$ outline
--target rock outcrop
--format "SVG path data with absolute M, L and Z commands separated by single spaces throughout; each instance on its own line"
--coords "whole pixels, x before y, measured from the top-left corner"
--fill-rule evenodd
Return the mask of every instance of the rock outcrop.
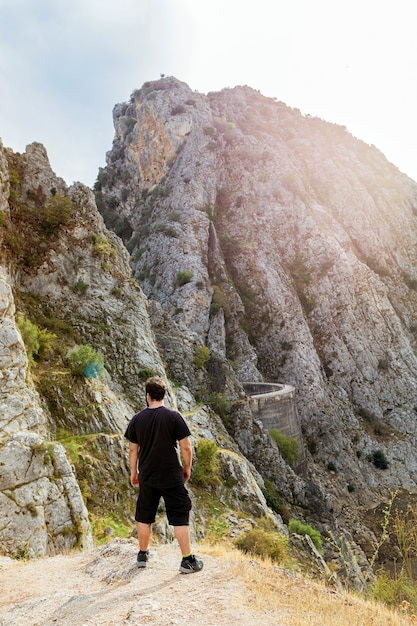
M 128 254 L 120 239 L 105 227 L 90 190 L 78 183 L 69 188 L 51 170 L 45 148 L 39 144 L 31 144 L 22 156 L 0 148 L 2 185 L 2 261 L 0 277 L 1 397 L 0 494 L 3 516 L 0 531 L 0 551 L 13 557 L 49 555 L 76 547 L 89 549 L 92 545 L 91 521 L 96 523 L 95 533 L 107 533 L 116 518 L 134 527 L 135 494 L 129 483 L 127 448 L 123 437 L 129 418 L 144 405 L 144 381 L 153 373 L 166 376 L 165 366 L 151 326 L 147 298 L 131 274 Z M 206 407 L 196 408 L 196 400 L 186 387 L 170 388 L 168 401 L 187 413 L 196 446 L 200 438 L 212 439 L 222 448 L 223 472 L 240 483 L 231 496 L 232 501 L 239 502 L 241 492 L 247 514 L 268 516 L 274 526 L 284 528 L 278 516 L 272 514 L 261 490 L 263 479 L 241 454 L 217 416 Z M 80 348 L 94 350 L 104 362 L 101 376 L 93 367 L 90 373 L 80 376 L 71 371 L 70 355 Z M 179 335 L 180 342 L 164 348 L 178 360 L 183 336 Z M 204 533 L 205 515 L 201 509 L 198 516 L 199 530 L 193 533 Z M 163 537 L 170 534 L 160 523 L 155 530 Z M 189 364 L 192 371 L 194 354 L 190 343 Z M 217 497 L 226 498 L 229 494 L 220 490 Z M 204 385 L 205 375 L 200 371 L 200 382 Z M 155 320 L 160 312 L 151 313 Z
M 416 458 L 415 453 L 417 390 L 416 326 L 417 284 L 417 185 L 384 158 L 378 150 L 351 136 L 344 128 L 300 113 L 245 86 L 203 96 L 171 76 L 147 84 L 114 109 L 115 140 L 96 182 L 96 199 L 104 217 L 123 238 L 130 252 L 132 271 L 148 297 L 160 306 L 159 319 L 170 318 L 170 331 L 158 322 L 154 329 L 161 350 L 167 345 L 167 368 L 198 394 L 203 382 L 207 390 L 226 395 L 232 403 L 239 400 L 239 383 L 249 381 L 285 382 L 296 387 L 298 409 L 309 457 L 309 480 L 301 490 L 292 485 L 290 501 L 307 503 L 307 517 L 323 530 L 329 525 L 352 530 L 359 544 L 365 545 L 362 510 L 389 497 L 390 490 L 401 488 L 416 491 Z M 292 480 L 266 461 L 263 446 L 256 451 L 253 421 L 245 432 L 240 428 L 241 412 L 237 404 L 233 435 L 250 461 L 284 493 Z M 204 380 L 192 374 L 191 351 L 205 345 L 213 354 Z M 182 374 L 171 354 L 170 336 L 184 336 Z M 372 460 L 384 458 L 385 470 Z
M 1 368 L 0 396 L 1 400 L 0 431 L 0 499 L 2 514 L 0 529 L 0 543 L 2 552 L 18 558 L 51 554 L 71 549 L 75 546 L 86 548 L 93 546 L 90 524 L 87 511 L 75 475 L 62 446 L 58 443 L 49 442 L 49 425 L 39 397 L 28 373 L 28 361 L 25 347 L 15 321 L 15 305 L 11 286 L 13 282 L 4 261 L 0 266 L 0 320 Z M 3 227 L 9 214 L 8 196 L 9 182 L 8 170 L 4 154 L 0 149 L 0 172 L 1 176 L 0 205 L 3 217 Z

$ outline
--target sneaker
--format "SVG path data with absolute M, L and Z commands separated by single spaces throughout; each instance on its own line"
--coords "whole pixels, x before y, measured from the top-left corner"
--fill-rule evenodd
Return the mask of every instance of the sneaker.
M 144 551 L 146 552 L 140 551 L 138 552 L 136 566 L 142 568 L 146 567 L 149 555 L 149 550 Z
M 182 559 L 179 570 L 182 573 L 187 574 L 197 572 L 203 570 L 203 563 L 201 560 L 197 560 L 195 556 L 193 555 Z

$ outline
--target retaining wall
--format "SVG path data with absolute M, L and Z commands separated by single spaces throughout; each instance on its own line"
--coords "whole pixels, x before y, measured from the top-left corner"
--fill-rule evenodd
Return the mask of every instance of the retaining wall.
M 294 438 L 298 441 L 300 454 L 297 462 L 294 467 L 295 472 L 303 475 L 306 468 L 306 458 L 300 420 L 298 416 L 295 400 L 295 388 L 291 385 L 268 383 L 244 382 L 243 387 L 248 397 L 248 400 L 251 411 L 255 418 L 260 420 L 268 433 L 272 428 L 276 428 L 286 436 Z

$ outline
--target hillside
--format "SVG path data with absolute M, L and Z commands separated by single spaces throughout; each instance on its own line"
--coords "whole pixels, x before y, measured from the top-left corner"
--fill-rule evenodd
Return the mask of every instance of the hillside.
M 95 189 L 97 204 L 108 225 L 122 237 L 130 253 L 133 272 L 149 300 L 152 312 L 151 322 L 169 374 L 205 400 L 211 390 L 224 395 L 232 404 L 232 436 L 264 477 L 271 479 L 282 503 L 294 514 L 305 518 L 325 534 L 328 526 L 345 531 L 369 555 L 373 538 L 363 521 L 374 508 L 389 500 L 391 490 L 416 491 L 416 386 L 417 186 L 376 149 L 351 136 L 345 128 L 307 116 L 245 86 L 202 96 L 174 78 L 163 78 L 133 92 L 130 101 L 114 106 L 115 138 L 104 169 L 100 171 Z M 308 460 L 308 480 L 302 486 L 272 470 L 254 436 L 242 433 L 238 382 L 250 380 L 288 383 L 294 386 Z M 192 358 L 194 345 L 204 345 L 211 351 L 207 379 L 195 375 Z M 305 511 L 293 509 L 300 502 Z
M 229 539 L 257 527 L 287 536 L 290 519 L 305 523 L 321 534 L 324 559 L 347 585 L 359 587 L 373 578 L 370 562 L 401 565 L 402 559 L 393 528 L 383 546 L 378 546 L 385 508 L 396 493 L 394 513 L 406 520 L 416 499 L 417 342 L 417 184 L 405 176 L 376 149 L 351 136 L 344 128 L 305 115 L 244 86 L 202 96 L 173 77 L 147 83 L 114 109 L 115 138 L 93 192 L 78 182 L 69 188 L 51 169 L 45 147 L 34 142 L 22 155 L 0 146 L 1 270 L 1 380 L 0 503 L 4 517 L 0 532 L 0 552 L 14 558 L 51 556 L 80 547 L 87 550 L 110 533 L 127 538 L 132 533 L 135 492 L 129 485 L 127 452 L 123 434 L 129 418 L 144 405 L 144 381 L 157 372 L 169 381 L 168 403 L 182 411 L 192 431 L 196 464 L 204 464 L 203 445 L 212 442 L 216 463 L 202 467 L 203 480 L 191 479 L 190 488 L 196 504 L 192 530 L 196 539 Z M 282 383 L 294 387 L 303 457 L 303 471 L 299 471 L 252 412 L 243 386 L 246 382 Z M 170 534 L 162 514 L 154 530 L 160 540 L 169 542 Z

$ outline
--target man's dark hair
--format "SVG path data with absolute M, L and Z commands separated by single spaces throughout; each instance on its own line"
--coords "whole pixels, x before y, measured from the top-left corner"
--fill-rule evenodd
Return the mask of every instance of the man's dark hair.
M 167 389 L 166 384 L 162 378 L 158 376 L 154 376 L 146 380 L 145 386 L 145 390 L 146 394 L 149 394 L 152 400 L 162 400 L 164 397 Z

